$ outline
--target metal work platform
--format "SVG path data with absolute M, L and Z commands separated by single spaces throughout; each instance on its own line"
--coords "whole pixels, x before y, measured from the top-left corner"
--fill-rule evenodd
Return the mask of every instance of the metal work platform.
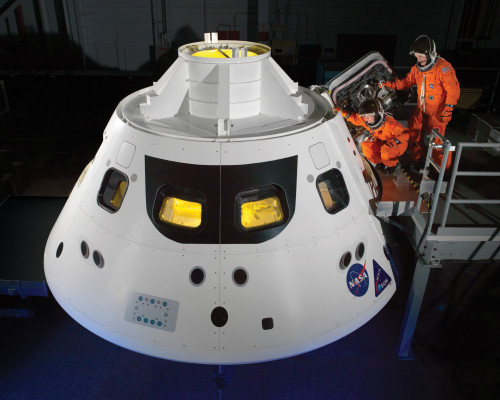
M 484 142 L 486 143 L 461 142 L 453 149 L 449 141 L 434 131 L 432 133 L 417 202 L 410 215 L 412 223 L 410 239 L 415 250 L 417 261 L 400 333 L 398 356 L 402 359 L 412 358 L 411 344 L 431 268 L 442 268 L 446 262 L 474 262 L 499 263 L 500 256 L 500 164 L 496 155 L 500 149 L 500 143 Z M 432 159 L 432 150 L 444 150 L 443 166 L 445 165 L 450 150 L 454 150 L 454 160 L 451 174 L 445 183 L 446 171 Z M 436 144 L 436 138 L 440 139 L 443 144 Z M 472 152 L 468 156 L 464 157 L 464 152 Z M 429 175 L 434 175 L 437 179 L 429 179 Z
M 410 216 L 418 200 L 419 187 L 419 183 L 414 181 L 405 171 L 398 166 L 394 173 L 390 175 L 380 174 L 380 178 L 383 189 L 381 200 L 377 204 L 376 215 L 379 217 L 387 217 L 405 215 Z

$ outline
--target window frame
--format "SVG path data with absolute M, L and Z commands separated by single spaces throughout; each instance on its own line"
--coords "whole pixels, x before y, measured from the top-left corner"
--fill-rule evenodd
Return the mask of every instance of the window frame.
M 350 202 L 350 197 L 348 189 L 342 174 L 340 170 L 336 168 L 330 169 L 317 176 L 316 181 L 316 188 L 322 204 L 324 208 L 329 214 L 333 215 L 347 208 Z M 340 187 L 341 195 L 344 195 L 343 200 L 344 204 L 340 207 L 328 209 L 323 199 L 319 185 L 319 184 L 328 180 L 332 185 L 334 192 L 333 195 L 329 188 L 328 192 L 331 198 L 334 202 L 339 201 L 333 196 L 337 194 L 338 186 L 333 184 L 340 182 Z M 332 175 L 338 181 L 334 182 L 332 180 Z
M 205 196 L 199 191 L 188 188 L 182 188 L 171 184 L 167 184 L 160 187 L 157 192 L 153 205 L 153 218 L 156 224 L 166 227 L 180 230 L 184 232 L 197 233 L 201 232 L 205 227 L 207 220 L 207 204 Z M 160 218 L 160 213 L 163 202 L 167 197 L 173 197 L 181 200 L 198 203 L 202 205 L 201 216 L 201 221 L 199 226 L 195 227 L 184 226 L 165 221 Z
M 113 214 L 119 211 L 122 206 L 128 190 L 129 186 L 129 179 L 127 175 L 123 172 L 115 168 L 109 168 L 105 173 L 100 186 L 97 197 L 97 202 L 100 207 L 109 212 Z M 106 201 L 107 194 L 106 190 L 110 188 L 109 183 L 114 173 L 118 174 L 125 178 L 126 187 L 119 207 L 116 207 Z M 115 193 L 120 183 L 118 183 L 115 188 L 109 189 Z M 121 179 L 117 182 L 122 182 L 123 180 Z M 111 200 L 108 202 L 111 203 Z
M 241 191 L 235 196 L 234 205 L 234 224 L 237 230 L 241 232 L 246 233 L 266 230 L 280 226 L 287 223 L 290 215 L 288 203 L 285 192 L 279 185 L 272 184 L 256 188 L 248 189 Z M 244 227 L 241 223 L 241 206 L 246 203 L 262 200 L 271 197 L 277 197 L 280 203 L 281 209 L 284 217 L 281 220 L 271 224 L 250 228 Z

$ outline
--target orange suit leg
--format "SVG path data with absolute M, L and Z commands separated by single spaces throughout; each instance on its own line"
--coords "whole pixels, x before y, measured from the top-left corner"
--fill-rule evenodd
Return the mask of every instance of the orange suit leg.
M 447 125 L 439 120 L 436 115 L 429 116 L 428 124 L 429 132 L 433 129 L 437 129 L 442 136 L 444 136 L 445 130 Z M 432 155 L 433 160 L 439 165 L 441 165 L 443 161 L 443 157 L 444 155 L 442 150 L 433 150 Z M 450 168 L 452 160 L 452 153 L 450 153 L 447 160 L 446 169 Z M 436 138 L 435 142 L 439 144 L 441 141 L 440 139 Z
M 411 160 L 416 161 L 420 161 L 421 158 L 425 156 L 425 152 L 424 135 L 421 133 L 424 129 L 423 122 L 424 116 L 419 107 L 416 107 L 411 115 L 408 120 L 408 124 L 407 126 L 409 135 L 408 148 L 408 152 Z
M 397 165 L 399 157 L 404 153 L 407 147 L 408 143 L 406 142 L 402 142 L 395 147 L 391 147 L 387 145 L 383 145 L 381 148 L 381 159 L 384 165 L 388 167 L 393 167 Z

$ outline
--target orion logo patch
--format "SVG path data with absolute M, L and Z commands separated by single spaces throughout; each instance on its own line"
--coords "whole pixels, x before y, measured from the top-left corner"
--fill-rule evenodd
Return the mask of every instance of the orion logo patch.
M 366 269 L 366 260 L 364 265 L 357 263 L 352 265 L 349 270 L 346 278 L 348 290 L 356 297 L 361 297 L 367 293 L 369 285 L 369 279 L 368 272 Z
M 375 296 L 378 297 L 383 291 L 391 282 L 392 280 L 391 278 L 374 259 L 373 262 L 373 270 L 375 282 L 374 286 L 375 290 Z

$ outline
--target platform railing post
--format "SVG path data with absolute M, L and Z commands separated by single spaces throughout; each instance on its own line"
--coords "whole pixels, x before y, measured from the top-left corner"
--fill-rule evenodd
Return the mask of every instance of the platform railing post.
M 410 290 L 402 323 L 398 343 L 398 357 L 401 359 L 414 359 L 413 353 L 411 351 L 411 345 L 419 314 L 426 288 L 430 271 L 430 267 L 419 260 L 417 261 Z

